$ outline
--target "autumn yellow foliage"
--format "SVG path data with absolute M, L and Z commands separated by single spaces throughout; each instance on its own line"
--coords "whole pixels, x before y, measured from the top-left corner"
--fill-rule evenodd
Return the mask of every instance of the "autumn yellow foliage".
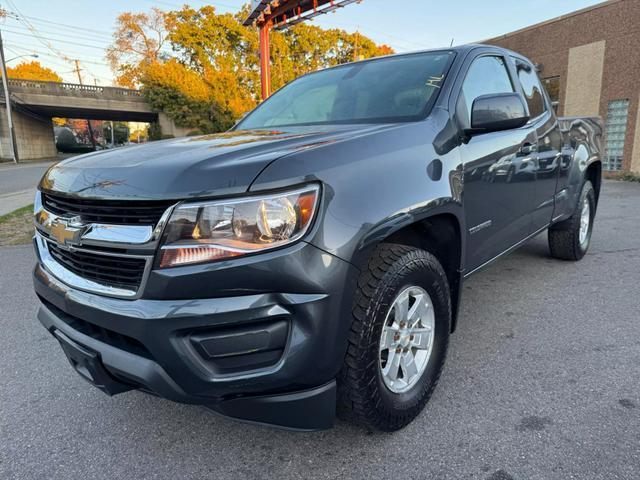
M 9 78 L 44 81 L 58 82 L 62 82 L 62 78 L 57 73 L 50 69 L 41 65 L 38 61 L 32 61 L 28 62 L 22 62 L 15 67 L 7 67 L 7 73 Z
M 255 107 L 260 100 L 260 79 L 257 29 L 242 26 L 242 20 L 246 14 L 246 8 L 236 15 L 218 13 L 212 5 L 195 9 L 186 5 L 179 10 L 164 12 L 154 8 L 149 14 L 125 12 L 118 17 L 113 43 L 107 55 L 121 85 L 132 87 L 140 87 L 154 107 L 163 110 L 180 125 L 206 132 L 227 128 L 238 118 Z M 384 45 L 379 45 L 358 32 L 350 33 L 337 29 L 324 30 L 320 27 L 303 23 L 283 32 L 272 32 L 271 39 L 272 87 L 277 89 L 305 73 L 355 60 L 393 53 L 392 49 Z
M 207 101 L 210 96 L 210 88 L 203 81 L 202 77 L 195 72 L 186 68 L 175 60 L 174 58 L 164 63 L 154 62 L 144 66 L 141 76 L 145 83 L 154 84 L 163 84 L 179 91 L 187 97 L 193 100 L 200 101 Z

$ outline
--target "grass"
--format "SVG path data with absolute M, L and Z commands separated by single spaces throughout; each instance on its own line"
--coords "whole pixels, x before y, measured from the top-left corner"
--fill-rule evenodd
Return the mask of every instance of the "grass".
M 0 216 L 0 246 L 17 245 L 30 243 L 34 233 L 33 216 L 33 204 L 14 211 L 8 214 Z

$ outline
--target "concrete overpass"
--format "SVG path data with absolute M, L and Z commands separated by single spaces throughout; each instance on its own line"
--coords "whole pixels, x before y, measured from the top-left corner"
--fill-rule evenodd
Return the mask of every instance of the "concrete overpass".
M 85 119 L 148 122 L 158 121 L 164 136 L 185 136 L 188 129 L 177 127 L 164 113 L 153 110 L 139 91 L 121 88 L 14 79 L 9 79 L 9 86 L 14 114 L 14 122 L 20 158 L 25 160 L 51 157 L 56 155 L 51 117 L 56 117 Z M 0 106 L 0 160 L 11 159 L 5 106 Z M 0 94 L 1 104 L 5 103 L 4 95 Z

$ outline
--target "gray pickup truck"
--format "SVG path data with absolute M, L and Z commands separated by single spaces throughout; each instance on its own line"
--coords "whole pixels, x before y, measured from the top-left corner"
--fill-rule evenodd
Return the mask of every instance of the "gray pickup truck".
M 456 329 L 463 280 L 546 229 L 551 256 L 564 260 L 581 260 L 589 246 L 601 183 L 602 130 L 598 118 L 557 118 L 532 63 L 517 53 L 490 46 L 468 46 L 392 56 L 349 64 L 303 76 L 281 89 L 226 133 L 170 140 L 76 157 L 53 166 L 41 180 L 35 203 L 37 265 L 34 274 L 34 287 L 42 303 L 37 318 L 61 345 L 72 366 L 85 379 L 111 396 L 134 388 L 175 401 L 202 405 L 233 418 L 303 430 L 329 428 L 336 414 L 371 428 L 389 431 L 405 427 L 423 409 L 440 377 L 451 333 Z

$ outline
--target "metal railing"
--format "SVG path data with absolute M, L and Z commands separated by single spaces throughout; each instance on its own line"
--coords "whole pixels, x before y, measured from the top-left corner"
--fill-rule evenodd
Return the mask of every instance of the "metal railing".
M 15 79 L 8 79 L 9 88 L 12 93 L 37 94 L 42 94 L 72 96 L 82 98 L 95 98 L 104 99 L 137 101 L 141 102 L 145 101 L 140 91 L 131 89 L 112 87 L 85 85 L 70 83 L 66 83 L 42 81 Z

